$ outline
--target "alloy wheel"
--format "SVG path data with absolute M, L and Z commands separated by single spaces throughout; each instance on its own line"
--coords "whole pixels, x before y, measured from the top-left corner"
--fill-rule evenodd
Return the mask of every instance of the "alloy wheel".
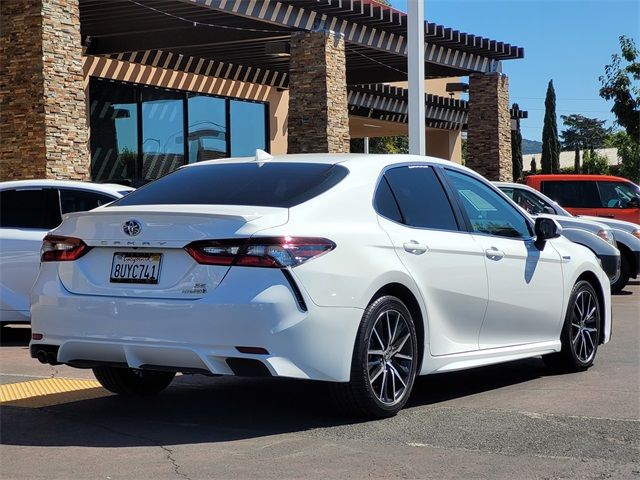
M 591 291 L 583 290 L 577 294 L 573 307 L 571 321 L 571 344 L 577 358 L 581 362 L 586 364 L 590 362 L 595 354 L 598 342 L 597 317 L 597 301 Z
M 414 357 L 412 334 L 408 324 L 408 320 L 399 311 L 392 309 L 381 311 L 375 321 L 368 340 L 367 362 L 368 378 L 371 389 L 379 401 L 388 406 L 396 404 L 402 400 L 411 381 Z

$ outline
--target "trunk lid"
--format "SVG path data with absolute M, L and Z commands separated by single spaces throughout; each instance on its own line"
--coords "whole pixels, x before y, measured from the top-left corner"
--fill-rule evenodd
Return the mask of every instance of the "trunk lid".
M 230 267 L 198 264 L 182 247 L 199 240 L 238 238 L 247 238 L 261 230 L 282 225 L 288 222 L 288 209 L 278 207 L 174 205 L 152 205 L 148 206 L 107 207 L 88 212 L 70 214 L 53 234 L 80 238 L 93 249 L 77 260 L 59 263 L 59 277 L 65 288 L 74 294 L 181 299 L 187 300 L 200 298 L 217 287 Z M 153 275 L 136 279 L 120 278 L 121 264 L 128 261 L 147 262 L 147 272 L 159 270 L 154 281 Z

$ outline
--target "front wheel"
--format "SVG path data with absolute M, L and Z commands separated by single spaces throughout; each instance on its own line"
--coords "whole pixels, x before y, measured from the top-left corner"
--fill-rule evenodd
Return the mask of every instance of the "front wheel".
M 560 352 L 544 356 L 543 358 L 548 365 L 553 368 L 573 372 L 587 370 L 593 363 L 597 352 L 600 335 L 601 321 L 601 311 L 596 292 L 591 284 L 586 281 L 578 281 L 574 287 L 571 294 L 561 335 L 561 341 L 562 347 Z
M 411 314 L 402 301 L 392 296 L 382 296 L 371 303 L 364 312 L 356 340 L 352 361 L 350 379 L 349 383 L 337 383 L 332 385 L 335 399 L 341 410 L 350 415 L 381 418 L 393 416 L 401 410 L 408 400 L 415 380 L 418 358 L 417 335 Z
M 95 377 L 104 388 L 116 394 L 127 395 L 147 396 L 156 394 L 165 389 L 171 382 L 175 376 L 175 372 L 170 372 L 109 367 L 97 367 L 92 369 Z

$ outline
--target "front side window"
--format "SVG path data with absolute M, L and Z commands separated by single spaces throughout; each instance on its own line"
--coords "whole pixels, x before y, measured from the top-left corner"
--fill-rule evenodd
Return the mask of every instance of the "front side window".
M 545 213 L 553 213 L 555 210 L 552 205 L 530 192 L 522 189 L 507 187 L 499 187 L 503 192 L 522 208 L 530 214 L 533 215 L 537 215 Z
M 416 165 L 393 168 L 389 170 L 384 174 L 399 208 L 402 218 L 402 223 L 414 227 L 447 230 L 458 230 L 458 226 L 451 206 L 443 188 L 431 166 Z
M 640 193 L 637 187 L 629 183 L 612 181 L 599 181 L 597 182 L 603 208 L 638 208 L 640 201 Z
M 540 186 L 543 193 L 563 207 L 576 208 L 597 208 L 601 207 L 601 202 L 596 183 L 592 181 L 543 181 Z
M 0 226 L 5 228 L 50 229 L 54 228 L 61 223 L 60 204 L 57 188 L 42 189 L 6 190 L 0 192 Z
M 453 170 L 445 169 L 446 174 L 458 196 L 471 224 L 473 232 L 498 236 L 514 238 L 530 238 L 532 234 L 529 223 L 521 213 L 490 187 L 482 182 L 468 175 Z

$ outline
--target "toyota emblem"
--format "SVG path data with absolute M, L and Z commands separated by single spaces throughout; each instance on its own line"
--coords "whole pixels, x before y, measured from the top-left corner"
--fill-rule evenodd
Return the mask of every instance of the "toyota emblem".
M 125 234 L 129 236 L 136 236 L 141 233 L 142 227 L 142 226 L 140 222 L 132 219 L 125 222 L 122 227 Z

